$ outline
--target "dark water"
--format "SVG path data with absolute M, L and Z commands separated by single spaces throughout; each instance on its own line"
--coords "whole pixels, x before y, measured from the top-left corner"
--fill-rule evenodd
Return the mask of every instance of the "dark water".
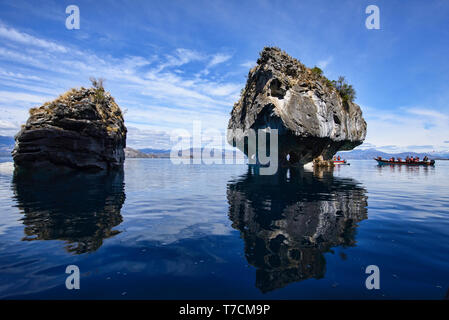
M 105 175 L 74 174 L 34 176 L 13 175 L 9 159 L 3 159 L 0 168 L 0 298 L 139 299 L 254 298 L 283 299 L 420 298 L 443 299 L 447 294 L 449 286 L 449 162 L 438 161 L 435 168 L 379 167 L 372 161 L 351 161 L 352 165 L 339 167 L 332 171 L 281 171 L 275 176 L 257 176 L 242 165 L 173 165 L 169 160 L 127 159 L 124 172 Z M 66 290 L 66 265 L 77 265 L 81 272 L 81 290 Z M 380 290 L 368 290 L 365 286 L 365 267 L 376 264 L 380 271 Z

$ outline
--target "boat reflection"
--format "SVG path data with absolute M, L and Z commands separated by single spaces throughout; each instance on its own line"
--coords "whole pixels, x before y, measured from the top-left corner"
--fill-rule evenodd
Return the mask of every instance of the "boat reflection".
M 422 175 L 426 176 L 430 174 L 435 174 L 435 167 L 433 166 L 418 166 L 396 165 L 391 165 L 388 164 L 384 165 L 376 165 L 376 167 L 379 173 L 386 172 L 396 172 L 400 173 L 402 172 L 414 175 Z
M 15 170 L 12 185 L 17 206 L 23 214 L 24 234 L 23 241 L 44 240 L 62 240 L 66 242 L 66 251 L 76 254 L 80 254 L 94 251 L 101 247 L 103 240 L 121 232 L 111 229 L 122 222 L 121 209 L 125 199 L 123 170 L 106 173 L 52 172 L 29 173 Z
M 248 262 L 256 268 L 256 287 L 265 293 L 285 286 L 290 283 L 312 278 L 321 278 L 325 276 L 326 264 L 324 254 L 336 246 L 355 246 L 355 232 L 357 223 L 367 218 L 367 201 L 366 190 L 353 180 L 333 177 L 332 170 L 317 170 L 310 172 L 299 169 L 280 170 L 277 175 L 265 176 L 254 174 L 249 168 L 248 173 L 239 179 L 228 184 L 227 197 L 229 204 L 229 217 L 234 228 L 240 231 L 245 244 L 245 255 Z

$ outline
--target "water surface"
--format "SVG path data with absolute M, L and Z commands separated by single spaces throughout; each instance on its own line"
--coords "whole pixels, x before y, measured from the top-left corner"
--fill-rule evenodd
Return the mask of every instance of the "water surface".
M 244 298 L 267 299 L 392 299 L 444 299 L 449 287 L 449 183 L 449 162 L 437 161 L 435 168 L 377 166 L 374 161 L 351 161 L 351 165 L 338 167 L 331 171 L 280 170 L 275 176 L 259 176 L 243 165 L 174 165 L 168 160 L 146 159 L 127 159 L 123 172 L 108 174 L 46 174 L 29 176 L 14 174 L 9 159 L 2 159 L 0 165 L 0 298 L 62 299 L 235 299 Z M 72 264 L 79 266 L 81 273 L 81 290 L 65 289 L 65 267 Z M 377 264 L 381 273 L 379 290 L 367 290 L 365 286 L 365 267 Z

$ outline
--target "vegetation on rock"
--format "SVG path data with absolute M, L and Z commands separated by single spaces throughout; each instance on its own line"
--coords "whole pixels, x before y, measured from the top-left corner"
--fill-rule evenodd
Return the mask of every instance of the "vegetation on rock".
M 332 82 L 331 80 L 332 85 L 336 88 L 344 102 L 349 102 L 347 101 L 353 102 L 356 97 L 356 93 L 355 90 L 352 85 L 348 84 L 343 76 L 340 76 L 337 81 L 333 80 Z
M 16 165 L 28 166 L 44 162 L 76 168 L 87 168 L 105 169 L 122 166 L 124 159 L 124 149 L 126 145 L 126 128 L 121 110 L 110 93 L 105 91 L 102 79 L 91 78 L 93 87 L 87 89 L 82 87 L 78 89 L 71 89 L 52 101 L 46 103 L 39 107 L 30 109 L 30 116 L 26 124 L 16 136 L 16 145 L 12 153 Z
M 311 69 L 313 73 L 319 76 L 322 76 L 323 72 L 322 69 L 316 66 L 315 67 Z
M 317 76 L 323 78 L 325 82 L 328 87 L 334 87 L 337 91 L 344 102 L 352 102 L 355 100 L 356 96 L 356 92 L 352 85 L 348 84 L 344 76 L 340 76 L 339 75 L 338 80 L 330 80 L 326 77 L 324 76 L 323 71 L 322 69 L 316 66 L 315 67 L 311 69 L 312 73 Z

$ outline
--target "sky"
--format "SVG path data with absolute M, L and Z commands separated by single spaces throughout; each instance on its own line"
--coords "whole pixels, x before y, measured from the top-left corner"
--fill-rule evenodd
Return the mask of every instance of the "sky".
M 51 100 L 73 87 L 90 86 L 89 77 L 105 78 L 105 89 L 110 91 L 123 111 L 128 132 L 127 144 L 131 147 L 165 149 L 170 147 L 170 134 L 177 129 L 192 131 L 194 121 L 200 121 L 202 130 L 219 131 L 224 135 L 233 105 L 238 99 L 250 68 L 255 65 L 263 46 L 277 46 L 310 67 L 319 66 L 330 80 L 344 75 L 357 91 L 356 103 L 360 105 L 368 125 L 367 138 L 361 148 L 376 148 L 386 152 L 414 150 L 419 152 L 449 150 L 449 1 L 442 0 L 410 1 L 393 0 L 383 1 L 282 0 L 232 1 L 120 0 L 110 1 L 52 0 L 44 1 L 0 0 L 0 135 L 13 136 L 26 121 L 29 109 Z M 365 21 L 369 15 L 364 11 L 369 4 L 378 6 L 380 14 L 380 30 L 366 29 Z M 66 8 L 74 4 L 80 9 L 80 29 L 66 29 Z

